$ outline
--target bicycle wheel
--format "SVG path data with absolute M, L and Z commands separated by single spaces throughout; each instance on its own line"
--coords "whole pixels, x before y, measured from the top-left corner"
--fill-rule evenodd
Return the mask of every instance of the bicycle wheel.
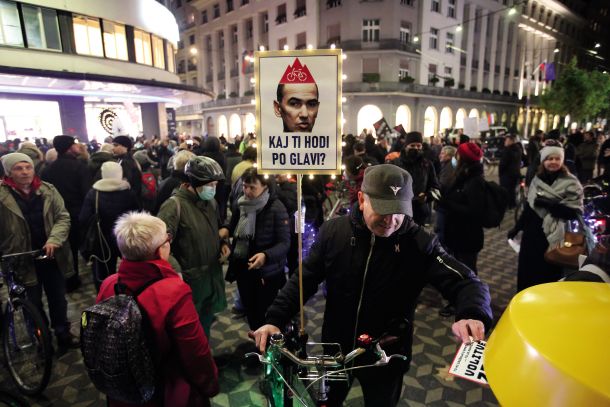
M 12 302 L 14 309 L 10 313 L 7 305 L 2 331 L 4 354 L 10 376 L 21 393 L 31 396 L 40 394 L 49 383 L 52 365 L 52 357 L 51 338 L 49 329 L 36 307 L 27 300 L 17 298 Z

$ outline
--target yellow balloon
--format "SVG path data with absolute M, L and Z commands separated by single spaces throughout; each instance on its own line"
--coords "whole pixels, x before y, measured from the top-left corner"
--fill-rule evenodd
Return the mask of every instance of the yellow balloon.
M 561 406 L 594 407 L 610 406 L 610 285 L 603 283 L 579 282 L 557 282 L 532 287 L 517 294 L 512 300 L 489 339 L 484 354 L 485 371 L 491 387 L 500 404 L 505 407 L 524 407 Z

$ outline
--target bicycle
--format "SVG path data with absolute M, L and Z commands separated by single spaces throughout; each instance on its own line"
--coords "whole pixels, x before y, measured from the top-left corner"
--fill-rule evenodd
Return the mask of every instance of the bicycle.
M 326 406 L 328 401 L 329 381 L 341 381 L 346 382 L 350 380 L 348 372 L 357 369 L 385 366 L 393 359 L 407 360 L 407 356 L 396 354 L 388 356 L 380 345 L 398 341 L 399 337 L 383 335 L 376 340 L 364 333 L 357 338 L 358 347 L 346 355 L 342 354 L 340 345 L 336 343 L 323 343 L 307 342 L 307 335 L 298 335 L 297 330 L 293 329 L 285 334 L 279 333 L 273 334 L 269 340 L 265 355 L 254 353 L 247 353 L 245 357 L 256 357 L 264 367 L 263 388 L 271 407 L 292 407 L 295 401 L 297 406 L 310 407 L 319 406 Z M 330 354 L 308 355 L 304 346 L 322 346 L 328 350 L 335 349 L 334 357 Z M 372 355 L 376 360 L 372 363 L 356 366 L 349 366 L 355 358 L 367 354 Z
M 47 324 L 37 307 L 26 298 L 24 287 L 18 283 L 14 267 L 18 258 L 46 259 L 43 251 L 36 250 L 27 252 L 4 255 L 1 258 L 1 268 L 0 275 L 6 284 L 8 292 L 7 304 L 0 316 L 2 323 L 2 339 L 4 355 L 8 370 L 12 380 L 20 392 L 29 396 L 39 395 L 45 389 L 49 382 L 52 368 L 52 354 L 51 335 Z

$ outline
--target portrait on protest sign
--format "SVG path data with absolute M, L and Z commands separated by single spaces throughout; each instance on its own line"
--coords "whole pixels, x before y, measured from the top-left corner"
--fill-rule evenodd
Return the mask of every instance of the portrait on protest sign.
M 278 51 L 256 52 L 255 57 L 258 163 L 259 171 L 267 173 L 318 173 L 335 174 L 340 172 L 341 134 L 341 50 L 311 50 L 309 51 Z

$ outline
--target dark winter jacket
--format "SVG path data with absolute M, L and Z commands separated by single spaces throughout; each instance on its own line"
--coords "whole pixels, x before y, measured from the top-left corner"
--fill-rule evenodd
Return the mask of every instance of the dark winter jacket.
M 488 329 L 492 321 L 489 290 L 468 268 L 446 253 L 435 237 L 407 217 L 399 230 L 387 238 L 374 236 L 365 225 L 360 212 L 355 205 L 352 214 L 333 219 L 323 224 L 303 266 L 303 288 L 305 302 L 316 293 L 321 282 L 326 280 L 327 296 L 322 333 L 322 342 L 339 342 L 344 354 L 354 349 L 355 337 L 365 332 L 374 337 L 378 337 L 384 333 L 393 320 L 409 319 L 409 326 L 403 340 L 388 349 L 388 353 L 401 353 L 410 357 L 411 351 L 414 314 L 418 298 L 425 285 L 432 284 L 447 299 L 456 306 L 456 320 L 472 318 L 482 321 Z M 299 310 L 298 275 L 294 274 L 280 292 L 266 314 L 266 322 L 282 328 Z
M 520 177 L 520 171 L 522 160 L 522 151 L 518 144 L 516 143 L 502 149 L 501 155 L 498 168 L 500 178 L 510 178 L 512 179 Z
M 115 180 L 103 179 L 96 182 L 86 195 L 79 217 L 79 221 L 82 226 L 87 225 L 89 221 L 95 212 L 96 193 L 99 193 L 98 202 L 98 212 L 100 216 L 100 223 L 103 235 L 109 244 L 114 255 L 118 255 L 119 252 L 113 230 L 116 220 L 123 214 L 129 211 L 135 211 L 139 209 L 138 203 L 134 194 L 125 180 Z M 84 226 L 80 233 L 86 233 Z
M 419 193 L 424 193 L 428 202 L 432 200 L 432 190 L 440 190 L 440 187 L 433 164 L 428 160 L 421 156 L 413 160 L 408 157 L 404 148 L 400 153 L 400 157 L 392 161 L 392 163 L 406 170 L 412 176 L 413 182 L 413 192 L 414 196 L 412 205 L 413 207 L 413 218 L 418 224 L 423 224 L 430 214 L 430 210 L 428 204 L 418 199 Z
M 42 180 L 53 184 L 59 192 L 63 199 L 71 218 L 78 218 L 84 199 L 92 184 L 89 171 L 83 162 L 69 155 L 64 154 L 59 156 L 52 164 L 45 168 L 41 176 Z
M 266 259 L 265 263 L 259 270 L 247 270 L 247 264 L 244 262 L 231 257 L 227 274 L 228 281 L 233 281 L 233 277 L 242 272 L 246 272 L 250 273 L 255 272 L 260 273 L 262 278 L 273 276 L 284 272 L 284 268 L 286 264 L 286 258 L 290 245 L 290 225 L 285 207 L 277 197 L 275 190 L 274 184 L 269 190 L 270 197 L 266 205 L 256 216 L 255 237 L 250 241 L 248 258 L 259 252 L 265 253 Z M 232 215 L 229 227 L 232 236 L 237 226 L 240 216 L 240 211 L 238 205 Z M 236 241 L 234 238 L 232 250 L 234 252 Z
M 133 158 L 129 152 L 122 156 L 115 157 L 117 161 L 121 166 L 123 170 L 123 177 L 130 183 L 131 189 L 136 195 L 139 203 L 141 202 L 142 186 L 142 178 L 141 169 L 137 162 Z
M 99 151 L 92 154 L 88 163 L 88 166 L 90 173 L 92 181 L 94 182 L 101 179 L 101 167 L 104 162 L 110 161 L 114 160 L 113 156 L 110 152 Z
M 484 246 L 484 235 L 481 217 L 485 210 L 485 181 L 483 177 L 483 166 L 479 163 L 475 163 L 463 170 L 459 169 L 454 183 L 439 202 L 445 213 L 445 230 L 444 242 L 450 251 L 461 252 L 479 252 Z
M 182 171 L 172 170 L 171 175 L 163 180 L 159 185 L 157 193 L 156 201 L 154 210 L 153 214 L 157 214 L 161 206 L 165 201 L 171 197 L 173 191 L 181 185 L 181 183 L 189 181 L 188 179 Z
M 224 154 L 220 150 L 220 143 L 218 138 L 212 136 L 208 136 L 204 141 L 201 149 L 202 153 L 201 155 L 206 156 L 215 160 L 221 167 L 226 177 L 226 160 Z
M 598 146 L 595 141 L 585 141 L 579 145 L 576 150 L 576 154 L 579 162 L 583 171 L 593 171 L 595 167 L 595 164 L 597 156 L 597 150 Z
M 606 150 L 610 149 L 610 138 L 604 141 L 599 150 L 598 160 L 598 164 L 604 171 L 604 177 L 606 180 L 610 180 L 610 157 L 605 157 L 604 155 Z

